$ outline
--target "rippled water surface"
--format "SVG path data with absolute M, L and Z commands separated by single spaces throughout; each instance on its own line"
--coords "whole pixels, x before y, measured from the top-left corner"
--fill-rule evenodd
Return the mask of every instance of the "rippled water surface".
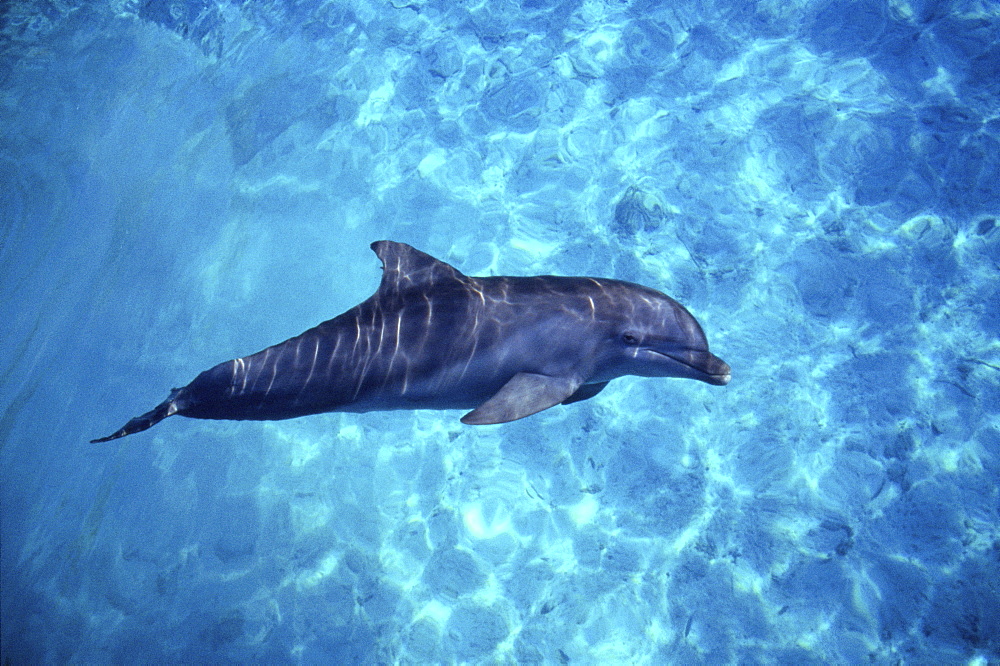
M 915 0 L 833 2 L 406 2 L 37 2 L 5 2 L 0 23 L 0 547 L 3 663 L 988 663 L 1000 658 L 1000 62 L 1000 9 L 992 2 Z M 379 264 L 367 244 L 381 238 L 409 243 L 472 275 L 590 275 L 625 279 L 665 291 L 690 307 L 734 377 L 724 389 L 681 379 L 620 378 L 594 398 L 501 426 L 463 427 L 457 411 L 330 414 L 278 422 L 169 420 L 146 432 L 97 446 L 86 443 L 150 408 L 206 368 L 286 339 L 367 299 L 379 283 Z

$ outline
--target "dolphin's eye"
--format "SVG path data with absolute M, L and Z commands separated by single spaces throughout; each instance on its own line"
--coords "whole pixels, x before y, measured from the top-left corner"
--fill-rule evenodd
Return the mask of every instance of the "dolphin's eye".
M 625 344 L 630 346 L 634 346 L 639 344 L 639 340 L 637 336 L 629 332 L 623 333 L 622 339 Z

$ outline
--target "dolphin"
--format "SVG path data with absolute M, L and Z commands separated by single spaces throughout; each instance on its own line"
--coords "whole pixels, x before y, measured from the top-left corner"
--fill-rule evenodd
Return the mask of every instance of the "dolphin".
M 582 277 L 469 277 L 448 264 L 403 243 L 380 240 L 370 245 L 384 266 L 381 282 L 374 295 L 355 307 L 295 337 L 247 357 L 227 361 L 205 371 L 146 414 L 133 418 L 114 434 L 91 441 L 104 442 L 140 432 L 173 415 L 204 419 L 277 420 L 333 411 L 360 412 L 405 409 L 472 409 L 460 419 L 470 425 L 498 424 L 520 419 L 560 404 L 569 404 L 596 396 L 612 379 L 626 375 L 688 378 L 719 386 L 730 382 L 730 366 L 710 352 L 705 334 L 696 319 L 677 301 L 654 289 L 614 279 Z

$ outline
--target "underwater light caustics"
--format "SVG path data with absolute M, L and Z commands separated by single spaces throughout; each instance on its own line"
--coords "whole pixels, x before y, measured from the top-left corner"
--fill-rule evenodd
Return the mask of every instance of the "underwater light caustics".
M 382 282 L 374 295 L 358 306 L 293 338 L 252 355 L 227 361 L 200 373 L 189 385 L 172 390 L 167 400 L 98 442 L 108 441 L 144 430 L 173 414 L 202 419 L 277 420 L 333 411 L 360 412 L 407 409 L 472 409 L 460 420 L 471 425 L 497 424 L 520 419 L 559 404 L 569 404 L 595 396 L 614 378 L 628 375 L 687 378 L 721 386 L 730 382 L 730 366 L 710 352 L 702 327 L 680 303 L 656 290 L 619 280 L 583 277 L 469 277 L 455 268 L 405 244 L 381 240 L 371 246 L 383 264 Z

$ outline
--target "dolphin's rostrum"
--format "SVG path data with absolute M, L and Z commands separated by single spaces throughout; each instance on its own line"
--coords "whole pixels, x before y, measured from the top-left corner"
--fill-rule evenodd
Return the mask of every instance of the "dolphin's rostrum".
M 372 245 L 385 270 L 377 292 L 358 306 L 295 337 L 247 357 L 227 361 L 201 373 L 189 385 L 172 391 L 166 401 L 96 443 L 139 432 L 174 414 L 204 419 L 275 420 L 333 411 L 358 412 L 400 409 L 472 409 L 461 422 L 476 425 L 503 423 L 522 418 L 556 405 L 593 398 L 612 379 L 626 375 L 693 378 L 717 386 L 730 382 L 730 366 L 709 351 L 705 335 L 695 318 L 678 302 L 656 290 L 619 280 L 582 277 L 472 277 L 406 244 L 380 240 Z

